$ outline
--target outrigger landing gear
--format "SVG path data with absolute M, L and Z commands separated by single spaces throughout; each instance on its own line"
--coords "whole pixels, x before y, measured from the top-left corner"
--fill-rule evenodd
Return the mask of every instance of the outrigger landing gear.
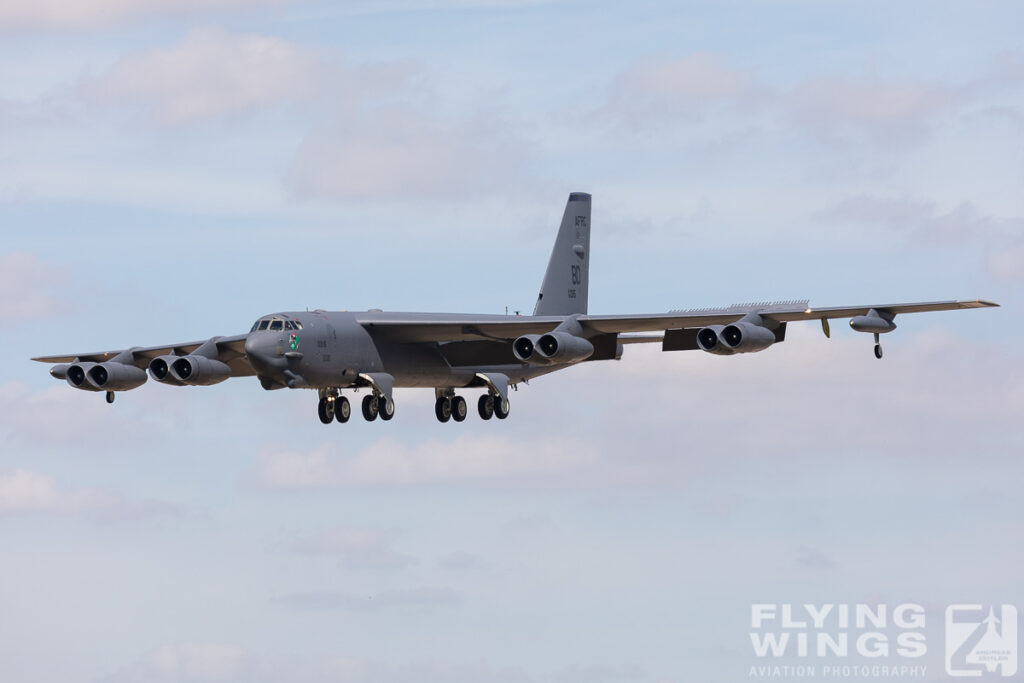
M 115 399 L 115 392 L 111 391 L 107 391 L 105 397 L 106 402 L 109 404 L 113 404 Z
M 879 333 L 875 332 L 874 335 L 874 339 L 875 343 L 874 348 L 874 354 L 877 359 L 882 359 L 883 355 L 883 350 L 879 340 Z

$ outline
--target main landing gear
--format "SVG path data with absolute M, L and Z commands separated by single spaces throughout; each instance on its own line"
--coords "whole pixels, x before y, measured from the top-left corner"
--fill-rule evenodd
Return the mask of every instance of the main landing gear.
M 344 423 L 348 422 L 351 416 L 351 404 L 346 396 L 341 396 L 337 389 L 321 389 L 318 405 L 318 414 L 320 421 L 324 424 L 329 424 L 333 421 Z M 395 413 L 394 399 L 388 399 L 381 395 L 372 394 L 364 397 L 362 404 L 362 415 L 368 421 L 372 421 L 379 417 L 385 421 L 392 419 Z
M 443 423 L 453 419 L 457 422 L 463 422 L 466 418 L 469 411 L 464 397 L 456 395 L 452 392 L 439 394 L 435 402 L 435 414 L 438 420 Z M 489 420 L 493 416 L 497 416 L 500 420 L 508 417 L 510 410 L 510 402 L 499 395 L 487 393 L 481 396 L 478 401 L 478 413 L 482 420 Z

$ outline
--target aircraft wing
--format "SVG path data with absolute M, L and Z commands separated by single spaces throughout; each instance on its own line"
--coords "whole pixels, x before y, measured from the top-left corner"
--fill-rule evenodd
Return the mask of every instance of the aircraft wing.
M 130 354 L 130 364 L 145 369 L 151 360 L 160 356 L 172 354 L 185 356 L 191 353 L 209 340 L 203 340 L 170 345 L 133 348 L 108 351 L 35 357 L 31 360 L 46 363 L 69 363 L 81 361 L 102 362 L 108 361 L 124 353 Z M 215 342 L 218 353 L 217 359 L 229 365 L 232 371 L 232 376 L 250 376 L 255 374 L 245 357 L 245 344 L 248 334 L 243 334 L 217 338 Z
M 586 316 L 580 318 L 580 323 L 594 331 L 604 333 L 645 332 L 661 330 L 705 327 L 711 325 L 732 323 L 749 313 L 758 313 L 763 317 L 780 322 L 809 321 L 848 318 L 865 315 L 872 309 L 882 313 L 897 315 L 909 313 L 940 311 L 999 306 L 991 301 L 980 300 L 925 302 L 813 308 L 806 301 L 757 304 L 739 304 L 722 309 L 697 309 L 682 311 L 672 311 L 667 314 Z
M 854 317 L 866 314 L 873 309 L 881 313 L 895 315 L 909 313 L 991 307 L 999 304 L 980 300 L 902 303 L 813 308 L 805 301 L 774 302 L 738 304 L 726 308 L 673 311 L 666 313 L 622 315 L 580 315 L 576 319 L 585 329 L 597 334 L 615 334 L 701 328 L 710 325 L 727 325 L 752 312 L 779 322 L 806 321 Z M 544 334 L 553 330 L 565 319 L 560 316 L 489 316 L 448 318 L 426 314 L 368 314 L 358 320 L 370 332 L 400 343 L 467 341 L 485 339 L 509 341 L 526 334 Z M 622 337 L 621 343 L 639 343 L 657 341 L 656 337 Z

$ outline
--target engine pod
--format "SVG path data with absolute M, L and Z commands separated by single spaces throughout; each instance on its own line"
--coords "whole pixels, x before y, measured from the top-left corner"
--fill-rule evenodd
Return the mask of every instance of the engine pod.
M 104 362 L 106 363 L 94 364 L 86 373 L 86 378 L 89 383 L 98 390 L 109 391 L 121 391 L 130 390 L 142 385 L 147 381 L 147 375 L 145 371 L 136 366 L 118 362 Z

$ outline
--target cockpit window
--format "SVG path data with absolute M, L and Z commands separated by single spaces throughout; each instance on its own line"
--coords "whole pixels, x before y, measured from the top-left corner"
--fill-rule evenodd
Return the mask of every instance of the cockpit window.
M 250 331 L 250 333 L 256 331 L 259 323 L 259 321 L 256 321 L 253 325 Z
M 269 325 L 269 321 L 267 320 L 260 320 L 258 329 L 261 330 L 265 330 L 267 329 Z
M 295 319 L 294 324 L 295 328 L 299 330 L 303 329 L 301 322 Z
M 282 330 L 283 326 L 283 322 L 279 319 L 274 319 L 270 324 L 269 330 L 273 331 L 277 331 Z
M 285 330 L 290 330 L 294 329 L 291 321 L 285 321 Z

